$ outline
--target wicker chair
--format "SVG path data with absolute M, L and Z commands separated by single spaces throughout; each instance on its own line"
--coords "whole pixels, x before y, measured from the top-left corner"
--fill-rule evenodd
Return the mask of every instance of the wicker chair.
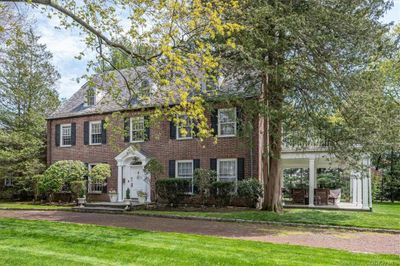
M 314 189 L 315 199 L 314 198 L 316 206 L 317 205 L 328 205 L 329 194 L 330 190 L 329 189 L 321 188 L 318 188 Z
M 292 203 L 295 204 L 300 204 L 305 205 L 306 203 L 306 189 L 292 189 L 291 193 L 292 195 Z

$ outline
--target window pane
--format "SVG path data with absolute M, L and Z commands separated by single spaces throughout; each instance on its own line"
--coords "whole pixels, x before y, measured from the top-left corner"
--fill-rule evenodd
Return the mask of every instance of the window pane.
M 235 122 L 235 118 L 236 116 L 235 112 L 235 108 L 230 108 L 232 109 L 220 109 L 219 114 L 219 122 L 222 123 L 231 122 Z
M 62 126 L 62 145 L 65 146 L 71 145 L 71 139 L 72 141 L 71 134 L 71 126 L 69 125 L 64 125 L 66 126 Z
M 220 134 L 223 135 L 235 135 L 235 124 L 229 123 L 227 124 L 221 124 L 220 127 L 221 125 L 221 130 Z
M 144 123 L 144 117 L 135 117 L 137 118 L 132 118 L 131 123 L 131 141 L 143 141 L 144 139 L 145 128 Z
M 227 161 L 223 160 L 225 161 L 219 161 L 219 171 L 218 175 L 220 180 L 223 181 L 231 181 L 236 180 L 236 160 L 231 160 Z
M 193 167 L 192 162 L 178 162 L 178 177 L 185 178 L 191 178 L 193 175 Z
M 101 125 L 101 123 L 97 122 L 95 123 L 91 123 L 91 143 L 94 144 L 98 144 L 102 142 Z

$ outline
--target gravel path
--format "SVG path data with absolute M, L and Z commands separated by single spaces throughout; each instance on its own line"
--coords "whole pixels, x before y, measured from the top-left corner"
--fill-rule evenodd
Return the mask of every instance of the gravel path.
M 56 211 L 22 211 L 0 210 L 0 218 L 13 218 L 35 220 L 39 220 L 60 221 L 78 223 L 122 227 L 154 231 L 176 232 L 220 236 L 224 237 L 269 242 L 339 249 L 357 252 L 400 254 L 400 234 L 393 234 L 362 232 L 358 232 L 345 230 L 317 229 L 297 227 L 289 227 L 270 225 L 243 223 L 190 220 L 126 215 L 90 213 L 83 213 Z

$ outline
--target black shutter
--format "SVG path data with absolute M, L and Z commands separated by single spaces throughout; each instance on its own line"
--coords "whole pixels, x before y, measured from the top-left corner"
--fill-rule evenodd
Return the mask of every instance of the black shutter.
M 89 143 L 89 121 L 85 121 L 84 124 L 84 145 L 88 145 Z
M 124 121 L 124 142 L 129 142 L 130 140 L 130 118 L 125 118 Z
M 105 120 L 102 120 L 101 123 L 102 140 L 102 144 L 106 144 L 107 142 L 107 132 L 105 126 Z
M 193 162 L 193 173 L 195 173 L 195 170 L 200 168 L 200 159 L 194 159 Z M 193 184 L 193 193 L 197 194 L 199 192 L 198 187 L 196 184 Z
M 60 125 L 56 125 L 55 130 L 56 131 L 55 136 L 55 143 L 56 147 L 60 146 Z
M 170 139 L 176 139 L 176 127 L 173 121 L 170 121 Z
M 213 110 L 211 113 L 211 128 L 213 129 L 214 133 L 214 135 L 218 135 L 218 110 Z
M 239 107 L 236 107 L 236 116 L 237 130 L 237 134 L 238 136 L 242 135 L 242 119 L 243 119 L 242 115 L 242 111 L 241 107 L 237 106 Z
M 244 162 L 244 158 L 238 158 L 237 161 L 237 176 L 238 180 L 240 180 L 244 179 L 245 175 L 244 167 L 245 168 Z
M 72 146 L 76 145 L 76 123 L 71 123 L 71 144 Z
M 210 161 L 210 170 L 218 171 L 217 170 L 217 159 L 215 158 L 211 158 Z
M 169 176 L 170 178 L 174 178 L 175 176 L 175 170 L 176 172 L 175 165 L 175 160 L 169 160 Z
M 199 169 L 200 167 L 200 159 L 194 159 L 193 162 L 193 170 Z
M 144 123 L 145 127 L 145 140 L 150 140 L 150 129 L 149 120 L 150 122 L 149 116 L 145 116 L 144 119 L 145 123 L 144 121 L 145 125 Z

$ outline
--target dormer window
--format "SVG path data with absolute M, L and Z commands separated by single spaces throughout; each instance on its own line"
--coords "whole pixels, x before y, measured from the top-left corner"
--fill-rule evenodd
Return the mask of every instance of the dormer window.
M 94 89 L 88 89 L 86 93 L 86 102 L 87 106 L 94 106 L 96 102 L 96 94 Z

